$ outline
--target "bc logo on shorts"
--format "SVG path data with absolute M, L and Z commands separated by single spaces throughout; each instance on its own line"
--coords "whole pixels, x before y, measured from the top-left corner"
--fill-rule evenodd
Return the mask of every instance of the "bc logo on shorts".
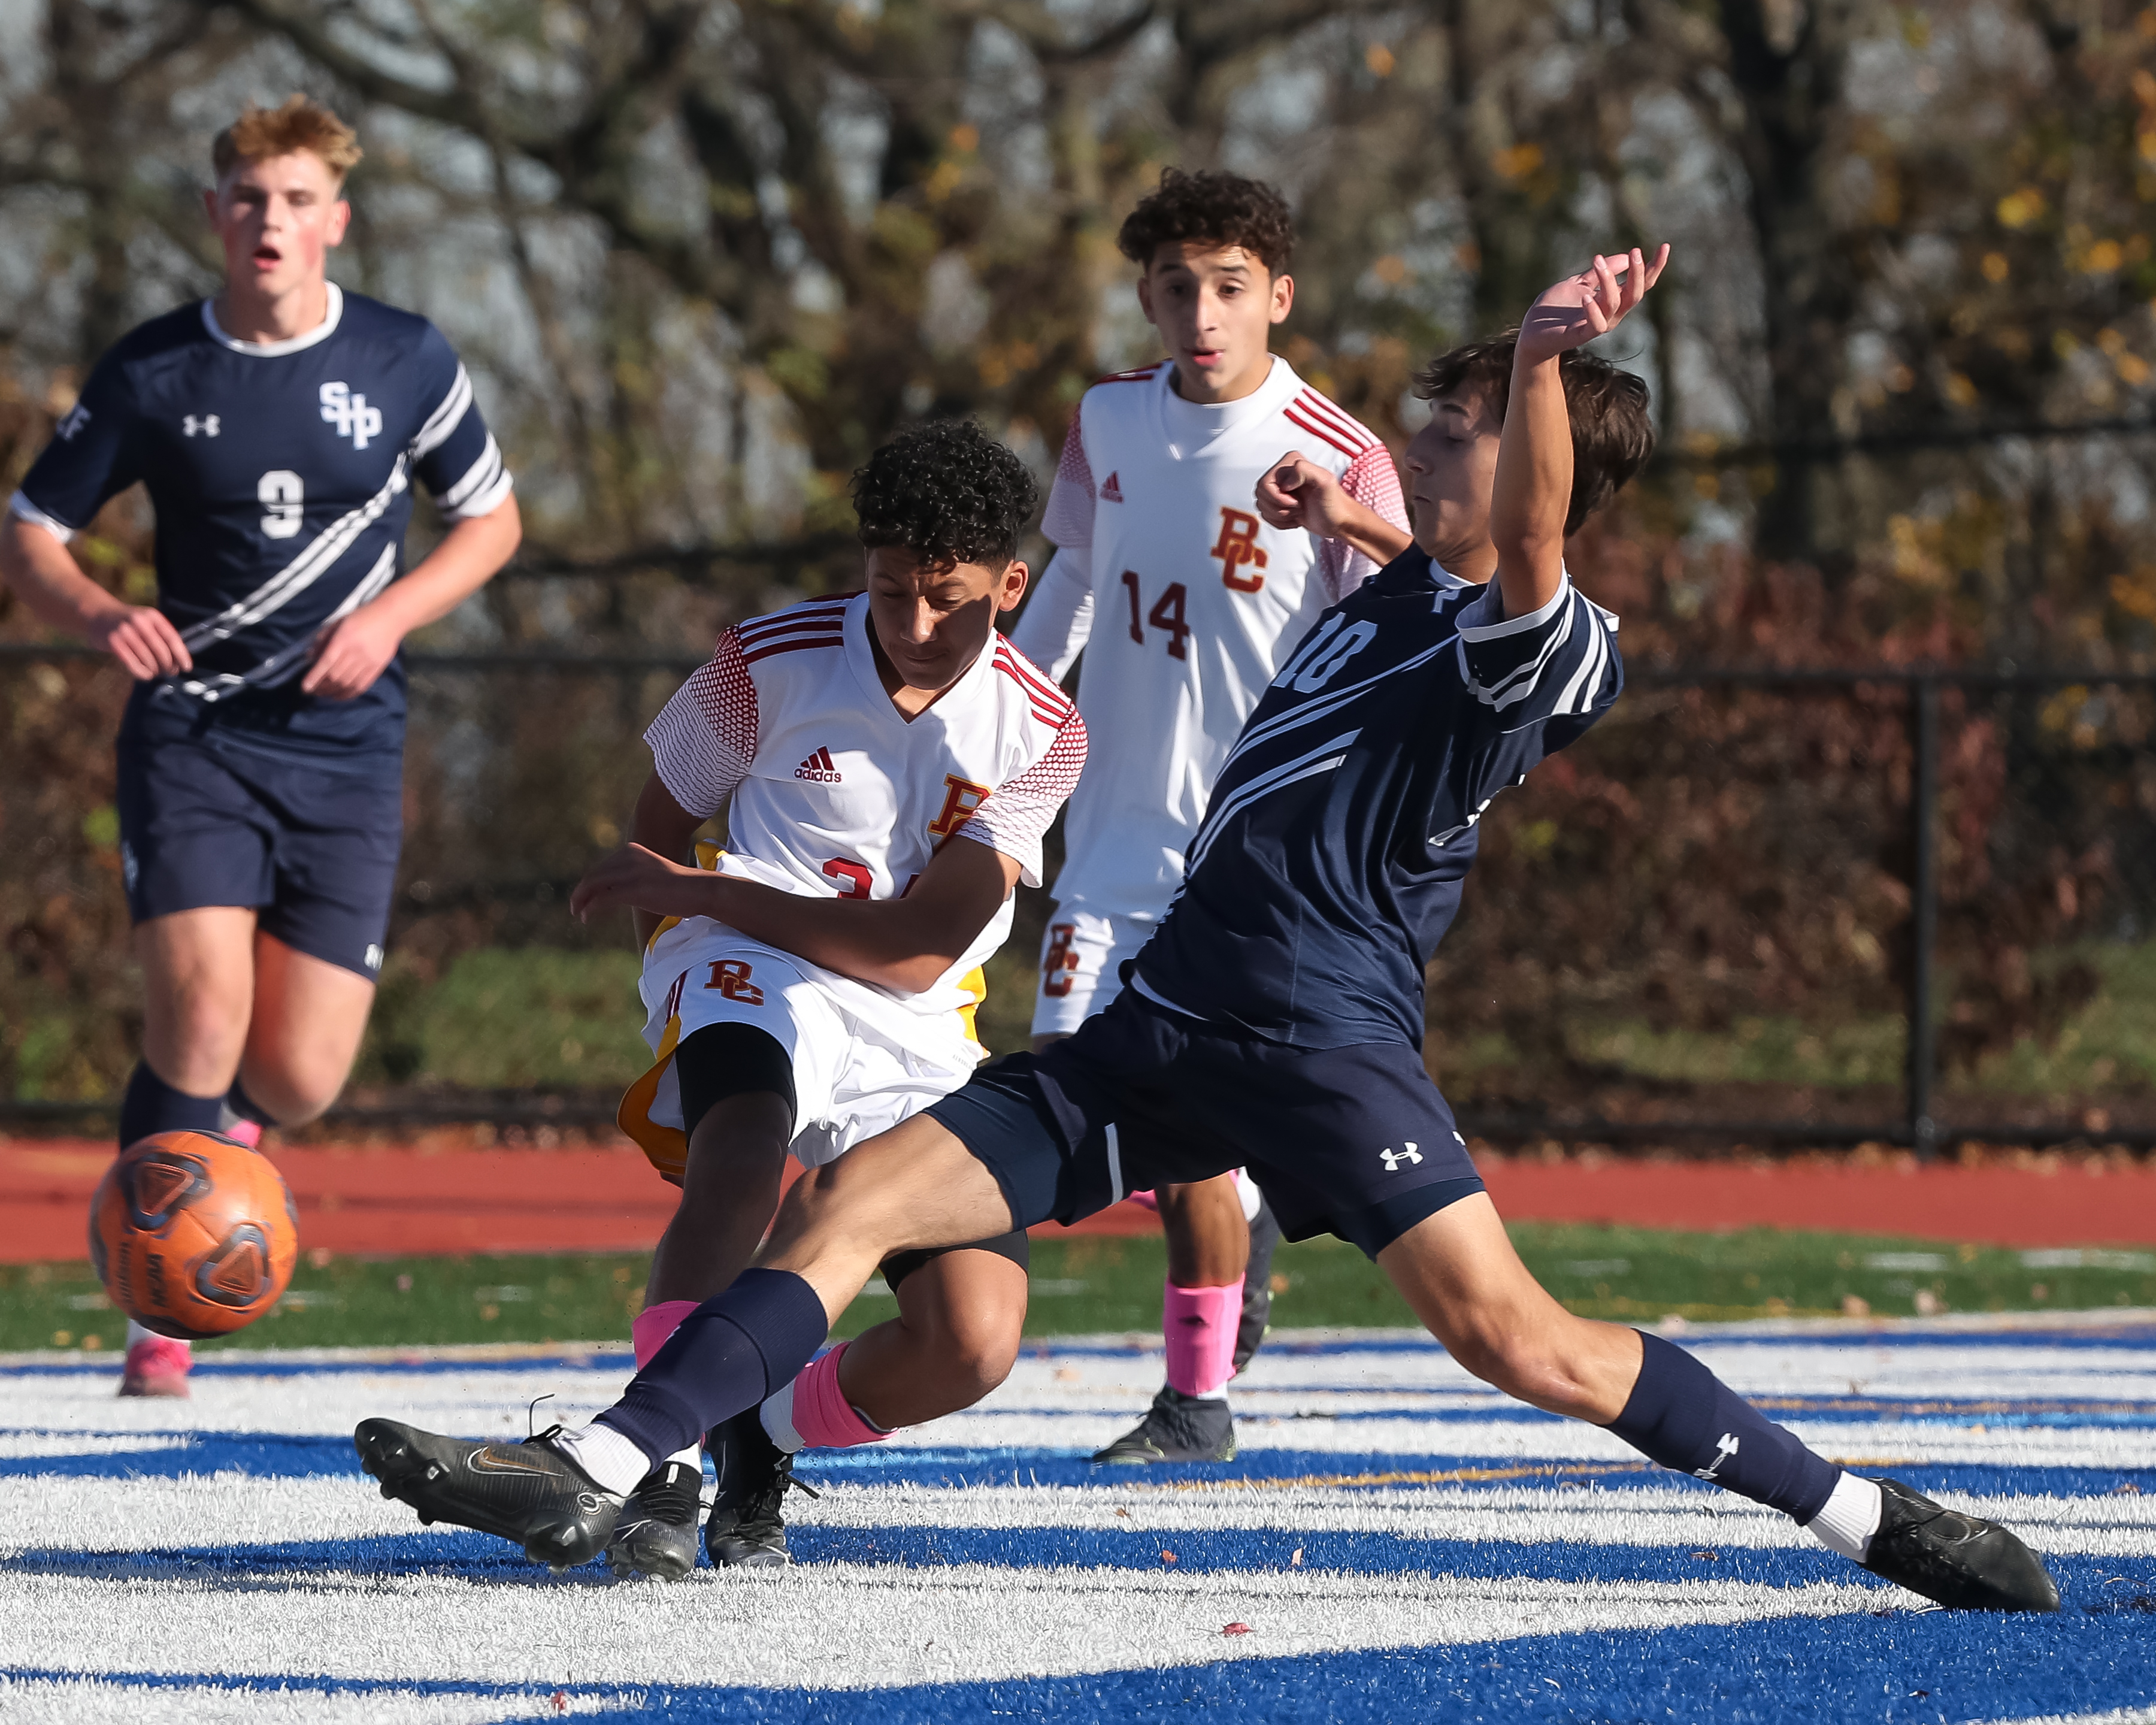
M 1066 997 L 1072 990 L 1074 973 L 1080 968 L 1081 958 L 1072 944 L 1076 932 L 1075 923 L 1061 922 L 1051 924 L 1050 941 L 1043 957 L 1043 994 L 1053 998 Z
M 737 960 L 711 961 L 708 966 L 709 978 L 703 986 L 708 989 L 717 989 L 725 999 L 752 1006 L 762 1006 L 764 1002 L 763 989 L 751 981 L 752 968 L 749 963 Z

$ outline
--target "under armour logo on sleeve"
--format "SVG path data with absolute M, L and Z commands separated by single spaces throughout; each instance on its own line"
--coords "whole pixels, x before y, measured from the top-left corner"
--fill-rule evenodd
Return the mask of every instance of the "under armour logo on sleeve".
M 183 416 L 183 434 L 191 439 L 199 434 L 214 438 L 220 435 L 221 425 L 220 416 L 213 414 L 199 417 L 191 413 Z
M 335 426 L 337 436 L 352 438 L 354 450 L 362 450 L 383 430 L 383 415 L 379 408 L 369 406 L 365 394 L 353 394 L 346 382 L 338 381 L 322 383 L 319 393 L 321 419 Z
M 1732 1434 L 1724 1433 L 1717 1441 L 1716 1455 L 1711 1464 L 1694 1471 L 1696 1476 L 1709 1481 L 1716 1479 L 1722 1466 L 1738 1452 L 1741 1440 Z
M 1379 1153 L 1387 1173 L 1397 1172 L 1403 1164 L 1412 1165 L 1419 1164 L 1423 1159 L 1415 1142 L 1410 1141 L 1406 1143 L 1404 1150 L 1397 1152 L 1389 1147 Z

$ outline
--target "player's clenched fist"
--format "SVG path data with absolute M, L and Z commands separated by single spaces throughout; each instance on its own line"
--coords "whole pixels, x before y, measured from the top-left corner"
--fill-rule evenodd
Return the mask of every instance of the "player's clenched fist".
M 1383 565 L 1406 549 L 1410 536 L 1349 495 L 1339 475 L 1293 449 L 1272 464 L 1260 478 L 1254 495 L 1257 511 L 1267 525 L 1281 531 L 1304 530 L 1319 537 L 1344 542 L 1377 563 Z
M 133 676 L 141 680 L 192 669 L 192 657 L 177 629 L 162 613 L 151 607 L 124 607 L 93 624 L 86 632 L 91 644 L 117 658 Z
M 698 888 L 711 878 L 703 871 L 676 864 L 634 842 L 623 845 L 593 865 L 571 894 L 570 910 L 581 922 L 588 922 L 594 913 L 616 907 L 626 907 L 665 916 L 689 916 L 701 913 Z

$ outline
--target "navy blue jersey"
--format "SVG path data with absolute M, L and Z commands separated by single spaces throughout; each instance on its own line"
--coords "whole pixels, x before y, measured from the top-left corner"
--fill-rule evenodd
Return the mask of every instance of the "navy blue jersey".
M 1163 1004 L 1291 1045 L 1314 1049 L 1423 1039 L 1424 968 L 1455 914 L 1478 843 L 1476 824 L 1497 792 L 1581 734 L 1613 703 L 1623 682 L 1614 619 L 1566 583 L 1542 611 L 1506 620 L 1497 588 L 1461 584 L 1414 547 L 1323 615 L 1261 697 L 1214 788 L 1180 894 L 1136 963 L 1138 988 Z
M 429 321 L 331 285 L 326 321 L 310 334 L 276 343 L 239 343 L 222 331 L 207 300 L 141 325 L 107 352 L 13 501 L 15 513 L 67 535 L 87 524 L 108 498 L 140 480 L 155 506 L 158 606 L 180 631 L 194 660 L 192 672 L 137 687 L 130 725 L 158 718 L 234 725 L 306 747 L 364 750 L 401 747 L 406 696 L 401 655 L 370 690 L 351 701 L 316 701 L 297 691 L 319 632 L 378 593 L 398 576 L 415 475 L 452 521 L 489 513 L 505 499 L 511 484 L 455 352 Z

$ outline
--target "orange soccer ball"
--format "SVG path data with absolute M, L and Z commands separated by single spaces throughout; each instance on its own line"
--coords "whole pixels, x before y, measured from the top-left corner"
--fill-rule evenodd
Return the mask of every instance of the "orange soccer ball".
M 88 1240 L 93 1262 L 113 1303 L 144 1327 L 169 1337 L 192 1340 L 231 1332 L 263 1316 L 284 1292 L 295 1265 L 300 1235 L 290 1194 L 275 1166 L 259 1153 L 216 1132 L 174 1130 L 146 1137 L 125 1149 L 108 1171 L 92 1200 Z

